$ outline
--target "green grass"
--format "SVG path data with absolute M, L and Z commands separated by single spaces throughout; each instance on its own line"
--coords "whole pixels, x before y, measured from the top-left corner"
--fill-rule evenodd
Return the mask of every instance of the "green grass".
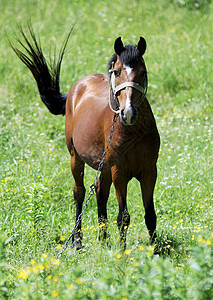
M 1 42 L 0 47 L 0 181 L 0 299 L 179 299 L 213 299 L 213 268 L 212 249 L 213 244 L 212 133 L 212 27 L 212 4 L 208 1 L 167 1 L 163 0 L 155 1 L 96 1 L 53 1 L 1 0 L 0 23 Z M 64 59 L 61 77 L 62 92 L 67 92 L 70 86 L 81 77 L 98 72 L 106 72 L 107 63 L 113 52 L 113 43 L 118 36 L 122 36 L 124 43 L 136 44 L 140 35 L 145 36 L 148 46 L 145 58 L 149 74 L 148 98 L 154 112 L 161 137 L 161 146 L 158 164 L 158 178 L 155 191 L 155 204 L 158 221 L 157 226 L 161 256 L 154 256 L 152 249 L 149 245 L 139 185 L 134 179 L 128 184 L 128 205 L 131 218 L 131 226 L 128 232 L 126 253 L 122 252 L 119 246 L 119 234 L 115 222 L 118 211 L 117 202 L 113 187 L 108 201 L 109 229 L 111 236 L 110 247 L 101 245 L 98 241 L 98 232 L 96 198 L 92 198 L 83 219 L 84 249 L 79 253 L 68 249 L 59 261 L 54 259 L 74 226 L 75 207 L 72 193 L 73 181 L 70 171 L 70 157 L 65 145 L 64 118 L 51 115 L 41 102 L 32 76 L 9 47 L 7 37 L 12 39 L 17 32 L 17 24 L 22 24 L 25 28 L 29 17 L 36 32 L 39 32 L 45 54 L 54 53 L 55 45 L 58 50 L 72 25 L 77 22 Z M 85 184 L 88 190 L 96 173 L 91 168 L 86 168 Z

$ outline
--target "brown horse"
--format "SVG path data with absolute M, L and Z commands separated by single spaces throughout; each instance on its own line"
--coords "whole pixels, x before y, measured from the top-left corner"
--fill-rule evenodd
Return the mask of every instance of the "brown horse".
M 120 232 L 121 242 L 125 247 L 127 230 L 130 223 L 130 216 L 127 209 L 127 184 L 134 177 L 140 182 L 145 212 L 145 221 L 149 232 L 151 243 L 156 239 L 156 217 L 153 200 L 153 193 L 157 175 L 156 161 L 157 162 L 160 140 L 154 117 L 146 96 L 147 84 L 147 72 L 143 58 L 146 48 L 146 41 L 141 37 L 136 47 L 131 45 L 124 47 L 120 37 L 115 40 L 114 47 L 115 53 L 110 60 L 108 66 L 108 74 L 93 74 L 77 81 L 71 88 L 68 94 L 64 95 L 60 94 L 59 83 L 60 67 L 66 46 L 71 32 L 69 34 L 62 47 L 57 63 L 51 66 L 48 65 L 44 57 L 40 46 L 30 25 L 29 27 L 30 37 L 29 39 L 20 28 L 25 43 L 18 41 L 25 50 L 25 53 L 12 46 L 17 55 L 31 71 L 37 83 L 41 98 L 52 114 L 66 114 L 65 129 L 67 146 L 71 156 L 71 170 L 75 181 L 74 192 L 74 197 L 76 205 L 76 221 L 82 211 L 82 207 L 85 195 L 84 179 L 84 167 L 85 163 L 95 169 L 98 167 L 111 130 L 113 117 L 115 113 L 119 115 L 96 188 L 98 212 L 98 219 L 101 226 L 99 237 L 104 240 L 107 236 L 107 202 L 109 195 L 110 187 L 113 181 L 118 202 L 119 210 L 117 221 L 118 228 Z M 81 222 L 79 222 L 73 237 L 73 246 L 79 249 L 82 245 Z

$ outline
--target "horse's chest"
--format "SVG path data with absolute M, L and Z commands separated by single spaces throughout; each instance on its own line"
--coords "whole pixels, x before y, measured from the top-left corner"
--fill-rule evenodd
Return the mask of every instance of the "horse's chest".
M 138 172 L 142 171 L 142 169 L 151 165 L 157 161 L 159 146 L 160 142 L 158 132 L 154 130 L 154 131 L 148 134 L 140 135 L 132 133 L 133 134 L 121 136 L 121 135 L 116 139 L 114 139 L 112 146 L 113 150 L 111 156 L 112 161 L 116 164 L 118 168 L 122 168 L 132 173 L 132 176 L 136 176 Z

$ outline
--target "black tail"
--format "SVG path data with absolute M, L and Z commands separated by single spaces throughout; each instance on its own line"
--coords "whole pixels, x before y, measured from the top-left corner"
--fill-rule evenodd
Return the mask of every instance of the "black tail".
M 37 41 L 34 31 L 29 23 L 28 27 L 30 36 L 29 40 L 21 27 L 19 29 L 22 35 L 24 42 L 17 38 L 18 43 L 22 46 L 26 53 L 22 52 L 16 48 L 10 43 L 10 45 L 20 59 L 29 69 L 32 73 L 36 81 L 41 98 L 43 102 L 47 107 L 52 114 L 57 115 L 61 114 L 64 115 L 65 113 L 67 94 L 61 94 L 59 84 L 60 70 L 62 61 L 69 38 L 73 29 L 73 26 L 71 29 L 61 48 L 59 55 L 58 60 L 54 59 L 51 63 L 48 63 L 45 58 L 42 51 L 39 38 Z

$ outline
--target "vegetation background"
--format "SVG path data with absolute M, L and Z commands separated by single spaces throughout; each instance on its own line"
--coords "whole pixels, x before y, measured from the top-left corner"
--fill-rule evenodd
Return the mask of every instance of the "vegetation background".
M 49 0 L 0 0 L 0 144 L 0 299 L 213 299 L 213 267 L 212 252 L 213 246 L 212 133 L 212 17 L 212 2 L 207 0 L 130 0 L 88 0 Z M 64 127 L 64 118 L 51 115 L 41 102 L 35 83 L 30 73 L 9 47 L 8 38 L 17 45 L 14 36 L 19 34 L 17 25 L 21 24 L 25 30 L 30 19 L 35 31 L 39 33 L 42 46 L 47 57 L 58 51 L 71 26 L 76 23 L 64 60 L 61 77 L 61 90 L 66 93 L 73 83 L 83 76 L 98 72 L 106 72 L 108 61 L 113 53 L 113 43 L 118 36 L 122 36 L 124 43 L 136 44 L 141 35 L 145 37 L 148 47 L 144 57 L 147 65 L 149 81 L 148 98 L 155 115 L 161 137 L 161 146 L 158 165 L 158 179 L 155 191 L 155 204 L 158 220 L 157 229 L 161 255 L 155 257 L 149 244 L 147 230 L 144 223 L 144 212 L 138 183 L 132 180 L 128 187 L 128 205 L 131 217 L 131 226 L 128 232 L 127 250 L 123 253 L 119 246 L 119 234 L 115 223 L 118 210 L 114 191 L 112 187 L 108 206 L 111 247 L 103 246 L 98 241 L 97 210 L 95 196 L 91 200 L 83 219 L 84 247 L 80 253 L 68 249 L 59 261 L 55 258 L 74 225 L 75 206 L 72 193 L 73 181 L 70 171 L 70 158 L 65 144 Z M 88 189 L 95 175 L 94 171 L 87 167 L 85 183 Z

